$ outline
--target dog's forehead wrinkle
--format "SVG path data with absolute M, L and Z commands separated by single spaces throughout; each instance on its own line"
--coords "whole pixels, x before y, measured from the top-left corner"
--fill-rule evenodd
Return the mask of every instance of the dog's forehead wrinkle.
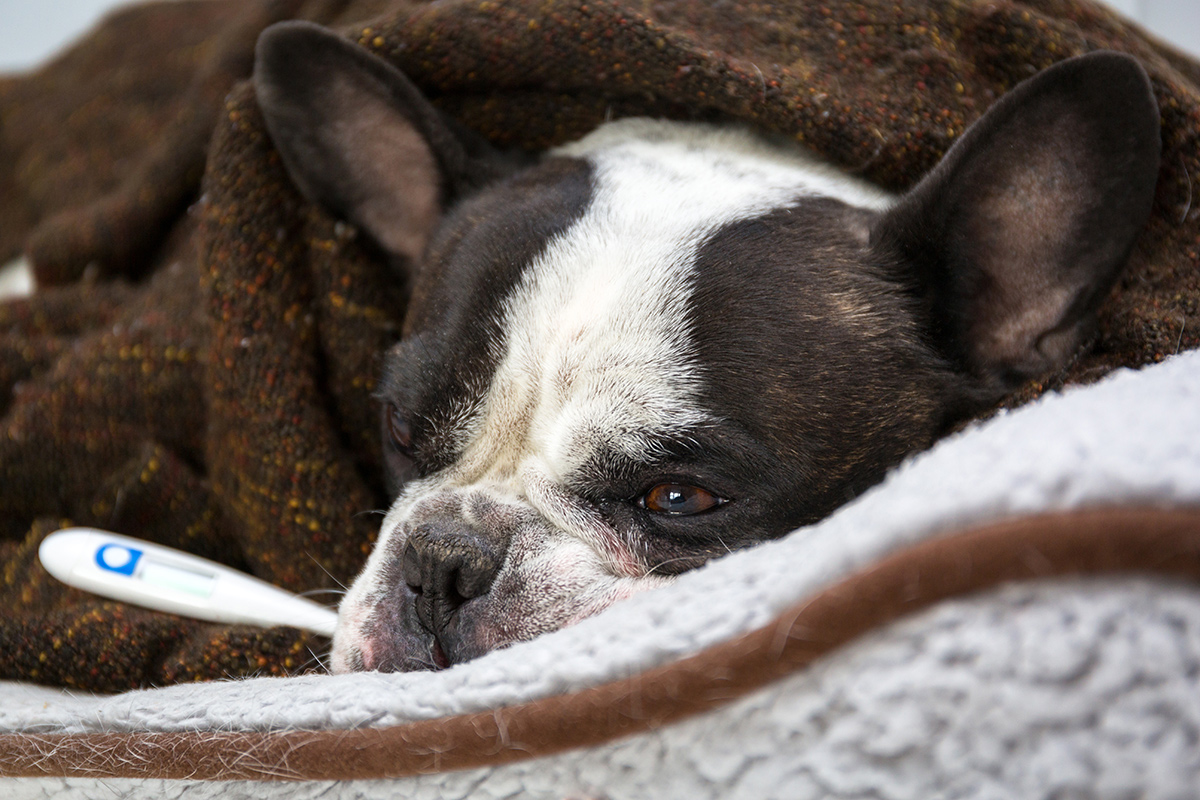
M 877 208 L 886 202 L 884 194 L 830 180 L 822 166 L 802 156 L 758 143 L 743 131 L 636 120 L 613 124 L 555 154 L 583 158 L 591 165 L 594 190 L 588 209 L 554 238 L 524 272 L 500 311 L 506 338 L 483 402 L 472 409 L 468 443 L 461 464 L 467 472 L 494 470 L 502 460 L 511 474 L 531 453 L 538 453 L 548 474 L 559 480 L 579 469 L 603 442 L 631 457 L 652 457 L 655 438 L 677 434 L 706 420 L 709 414 L 697 401 L 705 376 L 692 348 L 687 311 L 696 280 L 695 259 L 704 241 L 724 224 L 794 204 L 803 197 L 832 192 L 844 201 Z M 597 420 L 603 424 L 606 442 L 592 434 Z

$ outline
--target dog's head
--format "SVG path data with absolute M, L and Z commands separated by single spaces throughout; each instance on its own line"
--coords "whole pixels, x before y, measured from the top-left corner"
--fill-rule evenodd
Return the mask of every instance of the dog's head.
M 1088 338 L 1096 307 L 1113 283 L 1151 206 L 1159 153 L 1158 113 L 1146 76 L 1130 58 L 1101 53 L 1063 63 L 1020 86 L 996 104 L 913 190 L 896 199 L 829 169 L 790 147 L 740 130 L 638 120 L 618 122 L 534 161 L 507 160 L 439 114 L 398 70 L 314 25 L 290 23 L 271 28 L 260 41 L 255 83 L 268 128 L 296 185 L 310 198 L 359 226 L 397 265 L 412 294 L 402 339 L 386 356 L 379 394 L 393 502 L 366 567 L 342 603 L 334 669 L 404 670 L 445 666 L 570 623 L 716 556 L 820 519 L 969 412 L 1025 380 L 1063 365 Z

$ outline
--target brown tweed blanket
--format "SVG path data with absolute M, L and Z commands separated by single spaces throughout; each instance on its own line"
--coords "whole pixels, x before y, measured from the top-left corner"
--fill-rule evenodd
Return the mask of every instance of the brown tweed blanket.
M 346 227 L 304 203 L 292 188 L 264 130 L 247 77 L 258 32 L 274 21 L 296 17 L 327 23 L 398 65 L 445 110 L 501 145 L 536 149 L 575 138 L 609 117 L 639 115 L 742 121 L 791 136 L 854 172 L 896 190 L 913 183 L 993 100 L 1024 78 L 1060 59 L 1098 48 L 1119 49 L 1139 57 L 1152 77 L 1162 113 L 1163 152 L 1155 209 L 1125 276 L 1102 311 L 1099 338 L 1053 385 L 1092 380 L 1115 367 L 1143 365 L 1200 344 L 1200 66 L 1087 0 L 856 2 L 750 2 L 746 0 L 461 0 L 185 0 L 140 6 L 111 17 L 85 41 L 36 73 L 0 78 L 0 262 L 26 252 L 40 287 L 34 297 L 0 304 L 0 677 L 106 691 L 220 677 L 293 674 L 316 668 L 324 641 L 299 631 L 202 624 L 93 598 L 58 584 L 36 564 L 40 539 L 68 521 L 140 536 L 228 563 L 295 591 L 330 590 L 353 577 L 370 548 L 383 497 L 372 392 L 379 354 L 395 337 L 405 307 L 385 265 L 373 259 Z M 1021 403 L 1054 386 L 1031 383 L 1009 401 Z

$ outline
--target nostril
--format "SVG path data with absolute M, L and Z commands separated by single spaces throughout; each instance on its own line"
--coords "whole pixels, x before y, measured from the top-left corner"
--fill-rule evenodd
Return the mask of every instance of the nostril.
M 402 556 L 402 577 L 409 588 L 417 595 L 422 595 L 425 579 L 421 563 L 421 550 L 414 539 L 409 539 Z
M 422 525 L 410 534 L 401 559 L 401 572 L 404 581 L 417 598 L 420 616 L 432 618 L 435 605 L 440 613 L 452 613 L 469 600 L 487 593 L 500 567 L 500 559 L 490 544 L 470 528 L 459 523 L 438 522 Z
M 499 561 L 491 547 L 481 546 L 461 555 L 453 586 L 457 594 L 465 600 L 483 595 L 487 593 L 499 569 Z

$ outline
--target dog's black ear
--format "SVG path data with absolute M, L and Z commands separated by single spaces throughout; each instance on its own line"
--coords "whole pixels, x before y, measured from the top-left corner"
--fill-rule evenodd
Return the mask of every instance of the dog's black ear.
M 294 183 L 308 199 L 363 228 L 388 253 L 418 260 L 444 209 L 459 195 L 496 178 L 504 171 L 503 161 L 484 141 L 444 118 L 403 74 L 388 63 L 326 29 L 308 22 L 279 22 L 263 32 L 257 44 L 254 81 L 257 98 L 269 132 Z
M 1004 96 L 950 149 L 938 166 L 875 225 L 872 242 L 915 269 L 919 288 L 928 301 L 934 341 L 952 361 L 974 376 L 983 395 L 998 395 L 1027 379 L 1063 366 L 1092 332 L 1096 309 L 1116 279 L 1152 206 L 1160 153 L 1159 114 L 1148 76 L 1134 59 L 1109 51 L 1069 59 L 1035 76 Z

